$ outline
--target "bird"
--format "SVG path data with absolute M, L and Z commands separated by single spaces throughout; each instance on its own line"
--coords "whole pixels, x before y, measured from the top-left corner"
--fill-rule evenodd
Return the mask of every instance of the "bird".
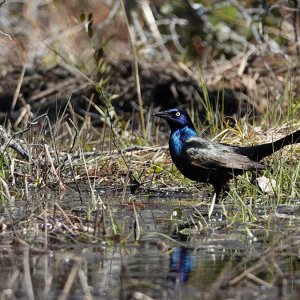
M 260 161 L 265 157 L 270 155 L 287 145 L 300 143 L 300 130 L 297 131 L 273 142 L 250 146 L 238 146 L 221 143 L 205 139 L 199 135 L 195 128 L 189 115 L 185 110 L 178 108 L 173 108 L 164 111 L 153 113 L 154 116 L 164 119 L 168 124 L 171 130 L 169 141 L 169 150 L 173 162 L 180 172 L 186 177 L 194 181 L 208 183 L 212 184 L 216 197 L 216 203 L 225 192 L 229 192 L 229 182 L 234 176 L 239 175 L 247 171 L 263 170 L 266 166 Z

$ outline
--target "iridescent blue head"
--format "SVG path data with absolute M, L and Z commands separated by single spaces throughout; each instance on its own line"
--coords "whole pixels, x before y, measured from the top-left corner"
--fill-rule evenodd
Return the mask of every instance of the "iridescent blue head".
M 175 108 L 164 111 L 155 113 L 153 115 L 164 119 L 167 121 L 172 131 L 179 129 L 181 129 L 187 127 L 193 130 L 195 130 L 194 126 L 187 112 L 181 109 Z

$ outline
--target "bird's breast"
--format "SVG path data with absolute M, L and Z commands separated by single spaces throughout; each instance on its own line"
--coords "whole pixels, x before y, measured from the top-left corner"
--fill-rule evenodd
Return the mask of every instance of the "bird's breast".
M 172 159 L 176 159 L 176 158 L 181 156 L 184 148 L 185 142 L 181 140 L 180 132 L 174 132 L 171 136 L 169 142 L 169 147 L 172 158 Z
M 181 158 L 184 154 L 186 145 L 186 141 L 193 137 L 198 136 L 197 132 L 193 129 L 187 126 L 183 128 L 173 131 L 172 131 L 169 142 L 169 146 L 172 158 Z

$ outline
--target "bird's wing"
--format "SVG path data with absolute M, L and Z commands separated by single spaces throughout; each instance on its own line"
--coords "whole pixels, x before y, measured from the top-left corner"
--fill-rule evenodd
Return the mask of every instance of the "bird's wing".
M 191 164 L 195 166 L 207 168 L 218 168 L 237 169 L 242 170 L 261 169 L 265 167 L 257 162 L 253 161 L 248 157 L 244 155 L 239 154 L 235 152 L 236 147 L 228 145 L 220 144 L 205 140 L 199 137 L 194 137 L 186 141 L 186 146 L 185 150 Z

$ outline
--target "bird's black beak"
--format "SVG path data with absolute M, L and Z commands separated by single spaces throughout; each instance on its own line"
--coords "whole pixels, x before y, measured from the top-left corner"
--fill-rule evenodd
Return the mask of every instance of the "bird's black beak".
M 165 111 L 163 111 L 159 112 L 153 113 L 153 116 L 159 117 L 165 119 L 169 119 L 170 117 L 169 113 Z

